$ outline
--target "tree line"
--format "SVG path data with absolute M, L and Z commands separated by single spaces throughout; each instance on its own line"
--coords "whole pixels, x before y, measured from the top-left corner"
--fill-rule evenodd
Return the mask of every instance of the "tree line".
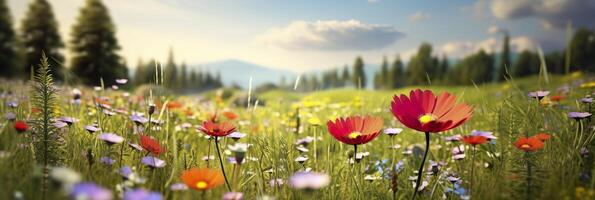
M 508 77 L 522 77 L 539 74 L 542 63 L 546 65 L 548 73 L 557 74 L 564 74 L 576 71 L 591 73 L 595 72 L 595 31 L 580 27 L 572 36 L 567 45 L 566 49 L 550 52 L 541 56 L 536 51 L 526 50 L 516 53 L 514 60 L 510 47 L 510 37 L 508 33 L 504 34 L 501 51 L 490 53 L 481 49 L 454 62 L 448 59 L 447 55 L 434 56 L 432 45 L 428 43 L 422 43 L 418 49 L 416 54 L 412 56 L 407 64 L 402 61 L 399 55 L 396 55 L 393 61 L 389 61 L 385 55 L 378 69 L 370 82 L 374 89 L 392 89 L 412 85 L 427 85 L 431 84 L 454 85 L 465 85 L 504 81 Z M 299 91 L 310 91 L 344 87 L 365 88 L 368 84 L 364 68 L 364 60 L 358 56 L 351 67 L 347 66 L 328 70 L 320 73 L 312 73 L 301 75 Z M 280 84 L 280 88 L 290 88 L 294 87 L 283 80 Z

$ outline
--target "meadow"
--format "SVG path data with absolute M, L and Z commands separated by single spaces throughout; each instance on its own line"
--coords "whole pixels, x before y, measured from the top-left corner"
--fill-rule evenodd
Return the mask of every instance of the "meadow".
M 396 90 L 370 90 L 342 89 L 305 93 L 277 90 L 261 93 L 249 92 L 247 105 L 234 103 L 235 99 L 243 97 L 244 92 L 236 90 L 217 90 L 197 95 L 171 95 L 158 86 L 132 91 L 109 87 L 86 88 L 61 85 L 44 88 L 55 90 L 53 103 L 44 104 L 43 78 L 36 83 L 6 82 L 1 84 L 0 127 L 0 199 L 312 199 L 595 199 L 595 185 L 593 159 L 595 128 L 590 117 L 569 116 L 569 112 L 592 112 L 593 78 L 578 72 L 568 75 L 511 79 L 504 83 L 454 87 L 432 86 L 409 87 Z M 430 134 L 430 146 L 416 197 L 413 192 L 425 149 L 424 133 L 410 128 L 400 122 L 390 110 L 395 95 L 408 95 L 415 89 L 431 90 L 436 96 L 445 91 L 456 96 L 456 102 L 470 105 L 473 114 L 465 123 L 448 130 Z M 371 141 L 354 146 L 339 141 L 329 133 L 329 121 L 350 116 L 378 116 L 383 124 Z M 534 137 L 540 133 L 547 136 L 533 149 L 525 148 L 534 143 L 514 145 L 522 137 Z M 369 129 L 349 133 L 346 140 L 366 138 Z M 213 132 L 220 132 L 219 128 L 229 130 L 229 135 L 212 137 Z M 535 91 L 549 91 L 549 94 L 534 98 Z M 223 126 L 212 128 L 213 124 L 234 126 L 235 131 Z M 221 164 L 227 180 L 222 179 Z M 125 87 L 126 81 L 121 80 L 120 87 Z

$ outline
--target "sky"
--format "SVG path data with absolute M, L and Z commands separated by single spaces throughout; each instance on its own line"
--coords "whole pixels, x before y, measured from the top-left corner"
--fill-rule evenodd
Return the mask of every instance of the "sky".
M 446 55 L 452 58 L 461 58 L 480 49 L 495 53 L 501 48 L 502 32 L 510 32 L 512 51 L 535 50 L 539 47 L 547 51 L 562 49 L 566 39 L 567 22 L 572 21 L 573 27 L 583 26 L 595 28 L 595 1 L 587 0 L 459 0 L 453 1 L 431 0 L 418 1 L 404 0 L 331 0 L 327 1 L 313 0 L 102 0 L 108 8 L 117 29 L 117 36 L 122 49 L 120 53 L 133 68 L 139 59 L 154 59 L 165 61 L 169 50 L 173 49 L 176 61 L 192 65 L 234 59 L 274 68 L 300 72 L 329 68 L 351 64 L 356 56 L 362 56 L 366 63 L 380 63 L 384 55 L 392 60 L 397 55 L 407 62 L 422 42 L 432 43 L 436 56 Z M 49 0 L 53 7 L 63 40 L 68 41 L 72 26 L 85 0 Z M 7 0 L 17 29 L 22 20 L 30 0 Z

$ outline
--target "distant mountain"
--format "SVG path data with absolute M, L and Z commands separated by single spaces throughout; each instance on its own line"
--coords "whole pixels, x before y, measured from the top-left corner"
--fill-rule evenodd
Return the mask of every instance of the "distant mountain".
M 226 60 L 201 64 L 189 65 L 190 69 L 203 70 L 209 71 L 213 73 L 217 72 L 221 73 L 223 83 L 228 86 L 233 84 L 237 84 L 243 88 L 248 88 L 250 77 L 253 77 L 253 86 L 255 87 L 267 83 L 273 83 L 277 84 L 283 76 L 289 81 L 293 80 L 298 74 L 290 71 L 269 67 L 234 59 Z

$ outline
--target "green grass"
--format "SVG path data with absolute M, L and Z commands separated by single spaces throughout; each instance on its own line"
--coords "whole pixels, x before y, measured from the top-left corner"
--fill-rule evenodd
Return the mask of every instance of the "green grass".
M 108 116 L 100 113 L 90 100 L 95 96 L 109 96 L 113 107 L 146 113 L 146 104 L 131 97 L 123 97 L 122 92 L 106 91 L 98 93 L 86 90 L 82 105 L 69 104 L 69 88 L 62 88 L 59 102 L 61 115 L 78 118 L 79 122 L 60 130 L 65 137 L 64 165 L 81 173 L 83 180 L 94 182 L 118 194 L 117 185 L 124 181 L 116 172 L 122 166 L 131 166 L 148 181 L 134 186 L 161 192 L 168 199 L 219 199 L 226 191 L 225 185 L 204 193 L 190 190 L 174 192 L 169 189 L 171 184 L 179 182 L 181 171 L 191 167 L 206 167 L 207 163 L 200 159 L 209 152 L 209 141 L 196 129 L 176 130 L 176 126 L 186 122 L 196 125 L 209 118 L 214 110 L 231 110 L 240 116 L 232 122 L 240 131 L 249 135 L 239 141 L 253 144 L 246 155 L 254 159 L 240 166 L 238 177 L 231 178 L 234 190 L 244 193 L 246 199 L 254 199 L 266 195 L 282 199 L 392 199 L 391 180 L 363 181 L 364 175 L 378 175 L 377 171 L 365 169 L 378 161 L 386 158 L 389 162 L 403 160 L 405 168 L 398 176 L 397 199 L 410 199 L 412 194 L 412 183 L 408 179 L 421 161 L 419 151 L 423 150 L 423 134 L 407 128 L 394 139 L 382 134 L 373 141 L 358 148 L 359 152 L 368 151 L 371 155 L 353 166 L 346 161 L 354 148 L 334 140 L 325 127 L 326 120 L 352 115 L 374 115 L 384 118 L 384 127 L 403 127 L 389 111 L 392 95 L 408 92 L 419 87 L 409 87 L 393 91 L 364 91 L 349 89 L 330 90 L 311 93 L 296 93 L 278 90 L 254 94 L 266 101 L 266 105 L 248 109 L 233 107 L 230 100 L 214 103 L 216 92 L 207 93 L 202 96 L 211 103 L 205 104 L 193 96 L 155 96 L 162 102 L 173 100 L 184 102 L 184 108 L 165 111 L 156 115 L 164 122 L 159 129 L 146 133 L 157 138 L 168 151 L 159 157 L 168 163 L 163 169 L 149 169 L 138 161 L 146 153 L 134 151 L 124 143 L 129 142 L 138 143 L 139 136 L 134 134 L 133 123 L 127 115 Z M 568 111 L 585 110 L 575 101 L 594 90 L 574 87 L 558 105 L 540 106 L 537 101 L 526 98 L 527 91 L 546 89 L 555 94 L 558 87 L 586 77 L 564 77 L 552 76 L 549 84 L 541 83 L 538 77 L 516 80 L 509 83 L 453 87 L 433 86 L 421 87 L 435 92 L 448 91 L 474 107 L 474 115 L 470 121 L 451 131 L 432 135 L 429 160 L 446 162 L 437 175 L 430 176 L 428 187 L 419 195 L 419 199 L 439 199 L 451 184 L 444 180 L 447 171 L 462 177 L 464 187 L 472 192 L 473 199 L 526 199 L 526 184 L 525 155 L 511 145 L 518 137 L 543 132 L 551 134 L 553 138 L 546 142 L 544 149 L 530 155 L 533 168 L 531 194 L 532 199 L 574 199 L 577 188 L 585 188 L 593 192 L 595 180 L 579 181 L 581 172 L 593 173 L 593 160 L 580 158 L 579 150 L 584 146 L 594 152 L 592 138 L 595 130 L 585 122 L 580 130 L 578 123 L 565 117 Z M 16 134 L 11 123 L 2 118 L 0 149 L 3 153 L 0 162 L 0 199 L 11 199 L 14 192 L 19 191 L 28 199 L 41 199 L 41 168 L 34 164 L 36 152 L 31 147 L 32 133 Z M 471 161 L 471 153 L 462 161 L 452 161 L 450 151 L 455 145 L 444 141 L 443 137 L 456 134 L 467 135 L 474 129 L 494 132 L 498 138 L 495 144 L 487 144 L 477 147 L 473 188 L 469 188 Z M 317 191 L 295 191 L 288 186 L 287 179 L 295 172 L 306 168 L 331 175 L 332 180 L 329 186 Z M 16 92 L 20 104 L 18 108 L 10 108 L 4 103 L 14 97 L 2 98 L 1 113 L 14 112 L 21 121 L 32 118 L 25 94 L 26 88 L 4 88 Z M 98 133 L 90 134 L 83 127 L 99 120 L 103 132 L 114 132 L 125 138 L 126 142 L 109 147 L 96 139 Z M 295 149 L 294 141 L 307 136 L 322 138 L 308 146 L 309 153 L 301 154 Z M 99 162 L 101 156 L 109 156 L 117 161 L 113 166 L 107 166 Z M 269 185 L 269 181 L 276 178 L 284 179 L 285 184 L 276 188 Z M 56 188 L 50 188 L 50 199 L 61 198 L 63 194 Z M 293 160 L 300 155 L 306 155 L 310 158 L 303 166 Z M 294 130 L 298 107 L 301 130 L 297 135 Z M 85 153 L 90 150 L 94 155 L 94 164 L 89 166 Z M 225 138 L 220 146 L 225 149 L 235 141 Z M 236 166 L 226 163 L 226 171 L 229 177 Z M 216 159 L 209 163 L 210 168 L 220 168 Z M 401 154 L 407 148 L 413 148 L 414 155 Z M 401 145 L 401 149 L 389 150 L 393 143 Z M 186 108 L 194 112 L 191 116 L 185 115 Z M 211 156 L 215 152 L 211 143 Z M 577 145 L 576 139 L 585 145 Z M 448 199 L 459 199 L 450 195 Z

